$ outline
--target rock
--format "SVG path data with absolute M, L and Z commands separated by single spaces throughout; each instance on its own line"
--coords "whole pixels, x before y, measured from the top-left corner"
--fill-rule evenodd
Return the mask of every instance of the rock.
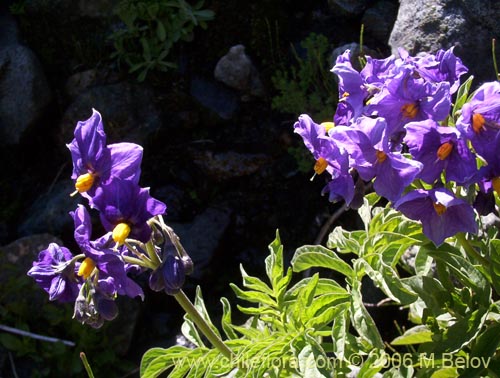
M 39 252 L 47 248 L 50 243 L 55 243 L 62 245 L 61 240 L 50 234 L 46 233 L 35 234 L 18 239 L 5 246 L 1 247 L 2 251 L 2 257 L 6 262 L 20 266 L 22 271 L 27 272 L 31 267 L 33 262 L 38 256 Z
M 373 6 L 367 9 L 363 15 L 361 23 L 364 25 L 364 35 L 368 38 L 372 38 L 379 43 L 386 45 L 388 43 L 389 37 L 395 22 L 398 10 L 397 2 L 387 0 L 383 0 L 378 2 Z
M 61 120 L 60 145 L 64 146 L 72 140 L 74 129 L 78 121 L 86 120 L 92 115 L 92 107 L 99 111 L 102 116 L 108 143 L 125 142 L 134 142 L 142 145 L 152 133 L 158 130 L 161 126 L 160 114 L 155 105 L 153 92 L 147 87 L 140 85 L 122 82 L 114 84 L 92 87 L 80 94 L 67 108 Z
M 230 87 L 244 93 L 259 97 L 264 96 L 264 88 L 257 71 L 251 60 L 245 52 L 245 46 L 241 45 L 236 45 L 231 47 L 228 53 L 220 59 L 216 65 L 214 72 L 215 78 Z
M 66 82 L 65 87 L 65 93 L 70 99 L 74 99 L 80 94 L 92 86 L 96 84 L 97 72 L 95 69 L 90 69 L 82 72 L 78 72 L 70 76 Z
M 7 144 L 17 144 L 25 130 L 34 124 L 42 115 L 47 106 L 51 101 L 51 90 L 38 59 L 30 49 L 24 46 L 14 44 L 10 44 L 0 50 L 0 92 L 3 96 L 0 96 L 0 141 Z
M 207 175 L 216 181 L 225 181 L 230 179 L 249 175 L 259 170 L 270 158 L 263 154 L 257 154 L 241 153 L 233 151 L 221 152 L 216 153 L 209 150 L 203 151 L 192 151 L 192 157 L 193 163 L 197 166 Z
M 476 85 L 482 81 L 495 79 L 491 50 L 491 38 L 500 35 L 500 25 L 498 21 L 500 14 L 500 3 L 486 0 L 420 0 L 417 5 L 414 0 L 401 0 L 398 15 L 389 40 L 393 53 L 397 53 L 399 47 L 405 48 L 410 54 L 415 55 L 420 52 L 428 52 L 433 53 L 440 49 L 447 49 L 453 46 L 457 47 L 454 51 L 469 69 L 469 73 L 476 77 Z
M 214 81 L 208 80 L 201 77 L 194 77 L 191 82 L 190 89 L 190 94 L 202 105 L 206 108 L 216 113 L 221 118 L 226 120 L 233 118 L 239 109 L 239 99 L 235 92 L 225 86 Z
M 194 270 L 191 276 L 199 280 L 203 275 L 205 269 L 209 264 L 217 249 L 224 234 L 230 223 L 231 215 L 231 210 L 224 206 L 213 206 L 208 208 L 202 213 L 196 216 L 192 222 L 188 224 L 184 223 L 169 223 L 179 237 L 182 245 L 193 261 L 194 265 Z
M 0 49 L 6 46 L 15 44 L 19 44 L 19 29 L 15 19 L 12 15 L 7 9 L 3 9 L 0 6 Z
M 23 223 L 18 227 L 18 233 L 23 236 L 35 233 L 40 233 L 49 232 L 56 235 L 61 235 L 67 233 L 72 234 L 74 225 L 73 220 L 69 213 L 75 210 L 78 203 L 85 203 L 81 197 L 69 197 L 74 190 L 74 185 L 72 180 L 64 180 L 57 183 L 50 192 L 42 195 L 32 204 L 26 213 L 27 217 Z
M 335 13 L 341 12 L 342 14 L 353 15 L 359 15 L 363 12 L 367 5 L 368 1 L 366 0 L 328 0 L 328 4 L 332 11 Z
M 119 2 L 119 0 L 84 0 L 72 1 L 50 0 L 31 0 L 26 1 L 25 10 L 29 15 L 56 14 L 64 22 L 72 22 L 83 17 L 94 18 L 101 18 L 105 19 L 111 17 L 114 9 Z

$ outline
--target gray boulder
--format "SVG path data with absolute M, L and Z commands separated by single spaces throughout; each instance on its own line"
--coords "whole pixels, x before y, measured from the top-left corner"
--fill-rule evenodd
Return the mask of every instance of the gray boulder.
M 354 16 L 359 15 L 363 12 L 367 5 L 368 1 L 366 0 L 328 0 L 328 4 L 331 9 L 336 13 L 341 12 L 339 13 Z
M 401 0 L 398 15 L 389 40 L 393 53 L 397 53 L 399 47 L 405 48 L 410 54 L 414 55 L 420 52 L 435 52 L 440 49 L 447 49 L 456 46 L 454 51 L 477 79 L 476 83 L 483 81 L 495 80 L 491 50 L 491 39 L 500 35 L 500 24 L 497 20 L 500 16 L 500 2 L 484 0 Z
M 228 86 L 245 94 L 248 94 L 259 97 L 264 95 L 264 89 L 258 73 L 250 58 L 245 52 L 245 46 L 241 45 L 236 45 L 231 47 L 228 53 L 219 60 L 214 70 L 214 77 Z
M 160 114 L 155 105 L 153 91 L 144 86 L 122 82 L 114 84 L 91 87 L 76 97 L 66 110 L 61 120 L 60 145 L 63 146 L 72 140 L 75 127 L 78 121 L 86 120 L 91 116 L 93 108 L 100 112 L 102 116 L 108 143 L 125 142 L 131 142 L 143 144 L 152 133 L 161 127 Z
M 55 184 L 53 188 L 48 192 L 43 194 L 31 205 L 26 214 L 25 220 L 19 225 L 18 230 L 20 235 L 25 236 L 36 233 L 50 233 L 56 235 L 61 235 L 67 233 L 72 233 L 73 227 L 73 220 L 69 214 L 70 211 L 74 211 L 79 203 L 86 203 L 80 196 L 70 197 L 70 195 L 74 190 L 74 185 L 72 180 L 67 180 L 63 180 Z
M 191 276 L 197 279 L 201 278 L 214 255 L 231 221 L 231 209 L 223 205 L 218 206 L 212 206 L 208 208 L 202 213 L 196 216 L 191 223 L 168 223 L 179 237 L 182 245 L 191 258 L 194 264 L 194 270 Z
M 35 123 L 42 115 L 47 106 L 51 101 L 51 91 L 47 80 L 39 62 L 32 50 L 24 46 L 16 44 L 8 44 L 0 49 L 0 141 L 6 144 L 17 144 L 25 130 Z

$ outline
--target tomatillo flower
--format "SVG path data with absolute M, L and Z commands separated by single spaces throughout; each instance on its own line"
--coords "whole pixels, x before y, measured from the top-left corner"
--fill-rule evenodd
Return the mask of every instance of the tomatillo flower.
M 394 204 L 394 208 L 402 213 L 409 218 L 422 222 L 423 232 L 436 246 L 441 245 L 447 237 L 453 236 L 460 232 L 469 232 L 474 234 L 478 232 L 478 228 L 473 207 L 466 201 L 455 197 L 449 190 L 442 188 L 427 190 L 420 189 L 409 192 Z
M 100 219 L 106 231 L 112 232 L 113 240 L 120 245 L 124 243 L 125 239 L 130 238 L 138 240 L 145 243 L 151 238 L 151 228 L 146 221 L 157 215 L 164 214 L 166 210 L 166 205 L 160 201 L 151 197 L 149 193 L 149 188 L 141 188 L 136 182 L 115 178 L 108 183 L 97 188 L 95 196 L 92 200 L 92 205 L 100 211 Z
M 79 291 L 79 281 L 75 273 L 75 267 L 78 271 L 78 265 L 73 260 L 73 256 L 69 250 L 54 243 L 50 243 L 47 249 L 41 251 L 38 256 L 38 261 L 33 262 L 33 267 L 26 273 L 35 280 L 38 285 L 49 294 L 49 300 L 53 301 L 56 300 L 63 302 L 71 302 L 75 300 Z
M 106 145 L 106 136 L 104 132 L 101 114 L 94 109 L 91 117 L 85 121 L 78 122 L 75 129 L 73 141 L 67 145 L 71 153 L 73 162 L 73 168 L 72 177 L 75 181 L 75 190 L 90 199 L 95 193 L 96 187 L 106 182 L 113 176 L 138 182 L 140 174 L 140 167 L 143 151 L 141 146 L 131 143 L 121 143 Z

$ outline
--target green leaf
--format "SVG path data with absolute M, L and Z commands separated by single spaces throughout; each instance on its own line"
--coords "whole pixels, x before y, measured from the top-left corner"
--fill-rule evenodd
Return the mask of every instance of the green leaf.
M 316 287 L 316 295 L 329 294 L 345 295 L 349 295 L 346 289 L 341 286 L 335 281 L 331 279 L 325 278 L 319 278 Z M 285 298 L 288 300 L 292 300 L 296 297 L 299 290 L 308 284 L 312 277 L 307 277 L 300 281 L 287 291 Z
M 142 358 L 140 368 L 140 376 L 143 378 L 153 378 L 157 377 L 162 373 L 175 364 L 178 359 L 182 358 L 183 355 L 191 350 L 191 349 L 180 346 L 175 346 L 167 349 L 159 348 L 153 348 L 146 351 Z
M 298 356 L 298 360 L 300 372 L 302 377 L 307 378 L 323 378 L 329 376 L 329 373 L 326 371 L 321 372 L 317 365 L 318 359 L 318 355 L 322 355 L 312 348 L 312 346 L 308 344 L 301 350 Z M 326 360 L 326 356 L 322 356 Z M 320 370 L 325 370 L 324 367 Z
M 349 315 L 350 303 L 345 303 L 347 304 L 342 304 L 335 307 L 334 315 L 334 319 L 332 329 L 333 351 L 338 358 L 343 361 L 346 356 L 346 352 L 349 345 L 349 336 L 350 336 L 348 332 L 350 324 L 349 321 Z
M 184 317 L 184 321 L 182 325 L 181 326 L 181 331 L 182 333 L 190 342 L 199 347 L 205 347 L 205 346 L 201 338 L 195 325 L 189 317 L 185 313 Z
M 240 269 L 243 281 L 243 286 L 248 289 L 250 289 L 254 291 L 258 291 L 268 295 L 271 296 L 273 295 L 273 291 L 268 285 L 258 278 L 256 277 L 249 276 L 244 269 L 242 265 L 240 265 Z
M 457 113 L 463 106 L 467 100 L 470 88 L 474 77 L 471 75 L 459 88 L 457 92 L 455 103 L 453 107 L 452 114 L 453 117 L 457 117 Z
M 276 301 L 272 299 L 269 295 L 261 292 L 255 291 L 244 291 L 235 285 L 230 282 L 230 286 L 233 290 L 238 298 L 249 302 L 266 305 L 274 308 L 278 307 Z
M 481 272 L 477 269 L 466 259 L 458 254 L 448 253 L 441 253 L 438 251 L 430 251 L 428 254 L 434 258 L 443 261 L 463 284 L 477 294 L 474 297 L 480 305 L 487 306 L 490 304 L 491 292 L 491 288 L 488 282 Z
M 366 309 L 362 301 L 362 298 L 360 290 L 360 283 L 357 283 L 351 290 L 352 297 L 351 304 L 351 312 L 352 324 L 362 338 L 370 343 L 374 347 L 380 349 L 384 349 L 384 344 L 377 327 L 371 316 Z
M 236 333 L 234 331 L 232 327 L 231 310 L 230 302 L 229 302 L 227 298 L 223 297 L 220 300 L 222 304 L 223 308 L 223 313 L 221 321 L 222 328 L 224 332 L 229 339 L 237 339 L 238 337 Z
M 422 345 L 422 350 L 427 352 L 436 353 L 453 353 L 458 351 L 472 342 L 479 333 L 486 319 L 488 312 L 487 308 L 479 308 L 467 316 L 459 320 L 444 330 L 440 339 L 435 335 L 432 343 Z
M 391 345 L 408 345 L 419 344 L 432 341 L 432 331 L 423 325 L 418 325 L 405 331 L 403 335 L 396 337 L 391 343 Z
M 409 285 L 412 290 L 416 292 L 421 300 L 425 303 L 427 307 L 432 313 L 436 317 L 446 312 L 444 304 L 451 302 L 451 294 L 443 286 L 440 281 L 432 277 L 424 276 L 413 276 L 402 280 Z
M 150 46 L 148 40 L 144 37 L 140 39 L 140 42 L 143 50 L 142 55 L 145 61 L 145 62 L 149 62 L 153 59 L 152 58 Z
M 0 344 L 7 349 L 14 352 L 23 350 L 23 344 L 20 339 L 20 338 L 11 334 L 7 333 L 0 333 Z
M 164 41 L 166 40 L 166 32 L 165 27 L 161 21 L 159 19 L 157 22 L 156 34 L 158 38 L 158 40 L 163 42 Z
M 474 377 L 481 376 L 484 369 L 488 367 L 490 361 L 496 352 L 500 344 L 500 339 L 498 336 L 500 333 L 500 323 L 494 323 L 489 326 L 477 339 L 471 351 L 470 356 L 471 358 L 476 357 L 482 360 L 481 366 L 467 368 L 462 374 L 463 377 Z
M 283 276 L 284 269 L 283 260 L 283 248 L 278 231 L 276 231 L 276 238 L 269 246 L 270 255 L 265 259 L 266 272 L 269 279 L 274 288 Z
M 369 265 L 367 261 L 362 259 L 358 259 L 355 264 L 355 269 L 359 270 L 358 266 L 363 265 L 365 271 L 373 282 L 392 300 L 403 305 L 407 305 L 414 302 L 417 298 L 417 294 L 410 289 L 399 277 L 396 271 L 391 267 L 384 263 L 379 255 L 375 255 L 371 260 Z
M 145 79 L 149 70 L 149 68 L 146 68 L 142 70 L 139 74 L 137 78 L 138 82 L 143 82 Z
M 490 271 L 492 284 L 497 294 L 500 294 L 500 240 L 496 239 L 492 239 L 494 240 L 490 240 L 490 262 L 491 260 Z
M 327 243 L 327 247 L 331 249 L 336 249 L 340 253 L 345 253 L 343 254 L 351 253 L 359 255 L 367 235 L 365 231 L 360 230 L 351 232 L 343 230 L 342 227 L 338 226 L 330 233 Z
M 371 378 L 375 376 L 387 363 L 387 355 L 381 350 L 373 349 L 368 356 L 364 361 L 359 371 L 356 375 L 356 378 Z
M 300 272 L 312 268 L 326 268 L 337 271 L 348 277 L 352 277 L 354 273 L 353 269 L 334 252 L 320 245 L 308 245 L 297 248 L 291 262 L 294 272 Z

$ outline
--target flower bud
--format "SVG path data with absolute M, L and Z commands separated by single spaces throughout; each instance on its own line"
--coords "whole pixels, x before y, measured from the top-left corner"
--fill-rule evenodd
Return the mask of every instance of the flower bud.
M 182 287 L 184 283 L 185 277 L 185 268 L 182 260 L 177 256 L 168 255 L 165 260 L 161 269 L 165 285 L 165 290 L 168 294 L 172 295 L 177 293 Z
M 149 279 L 149 286 L 152 290 L 157 292 L 162 290 L 165 288 L 165 284 L 162 273 L 161 268 L 161 267 L 151 272 Z

